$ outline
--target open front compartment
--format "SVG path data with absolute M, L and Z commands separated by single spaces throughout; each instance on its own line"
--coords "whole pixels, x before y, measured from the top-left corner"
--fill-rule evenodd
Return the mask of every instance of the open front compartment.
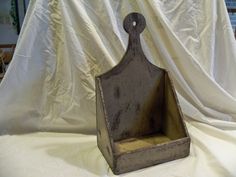
M 176 95 L 172 89 L 172 85 L 167 73 L 165 72 L 162 77 L 158 83 L 156 93 L 147 97 L 151 98 L 156 101 L 151 101 L 152 104 L 145 103 L 142 105 L 149 105 L 149 108 L 146 107 L 140 108 L 140 115 L 136 115 L 136 117 L 131 124 L 133 125 L 132 129 L 137 132 L 131 136 L 129 136 L 131 130 L 123 130 L 124 132 L 113 132 L 114 136 L 118 133 L 120 134 L 121 139 L 114 139 L 114 145 L 116 153 L 123 153 L 135 151 L 141 149 L 149 148 L 166 143 L 170 142 L 170 141 L 179 139 L 187 136 L 184 129 L 178 105 L 176 103 Z M 150 102 L 150 100 L 146 101 Z
M 190 140 L 183 122 L 182 115 L 174 89 L 168 74 L 165 70 L 159 68 L 157 69 L 149 63 L 140 67 L 151 67 L 148 69 L 138 68 L 143 71 L 139 73 L 129 73 L 129 78 L 125 77 L 128 71 L 132 70 L 135 65 L 135 60 L 129 62 L 130 66 L 125 68 L 120 73 L 110 76 L 102 75 L 106 77 L 96 78 L 97 118 L 98 146 L 115 174 L 118 174 L 153 165 L 180 158 L 186 157 L 189 153 Z

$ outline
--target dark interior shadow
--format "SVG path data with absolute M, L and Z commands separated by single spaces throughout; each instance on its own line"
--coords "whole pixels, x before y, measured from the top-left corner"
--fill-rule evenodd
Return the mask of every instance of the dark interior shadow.
M 107 175 L 110 171 L 109 167 L 107 163 L 99 150 L 97 146 L 97 142 L 96 141 L 92 141 L 86 142 L 82 141 L 84 142 L 70 143 L 63 143 L 53 144 L 49 145 L 47 152 L 50 156 L 57 158 L 59 158 L 70 164 L 79 168 L 84 169 L 96 175 L 101 176 Z

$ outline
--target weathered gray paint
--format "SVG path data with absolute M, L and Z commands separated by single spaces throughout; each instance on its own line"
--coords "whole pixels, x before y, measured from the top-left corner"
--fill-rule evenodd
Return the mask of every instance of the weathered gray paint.
M 139 34 L 144 30 L 146 24 L 143 15 L 136 13 L 132 13 L 127 16 L 124 21 L 124 28 L 129 34 L 129 42 L 126 53 L 120 63 L 109 71 L 101 75 L 96 77 L 96 96 L 97 136 L 98 146 L 114 173 L 118 174 L 138 169 L 176 159 L 185 157 L 189 154 L 190 140 L 187 130 L 182 119 L 182 115 L 174 88 L 167 71 L 152 64 L 147 60 L 142 50 Z

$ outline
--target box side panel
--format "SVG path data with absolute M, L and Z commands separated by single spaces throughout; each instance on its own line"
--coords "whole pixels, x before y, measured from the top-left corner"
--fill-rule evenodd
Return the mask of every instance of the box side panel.
M 163 132 L 171 139 L 173 140 L 185 137 L 187 136 L 187 134 L 185 130 L 184 123 L 182 117 L 181 108 L 180 110 L 176 94 L 173 86 L 168 75 L 168 73 L 166 73 L 165 76 L 165 96 L 164 100 L 165 108 L 165 114 L 163 122 L 162 127 Z
M 103 94 L 101 90 L 99 78 L 95 78 L 96 92 L 96 115 L 97 133 L 97 144 L 100 150 L 111 168 L 113 168 L 113 161 L 112 140 L 110 139 L 108 127 L 106 119 L 106 116 L 104 108 L 104 102 L 103 104 L 102 94 Z

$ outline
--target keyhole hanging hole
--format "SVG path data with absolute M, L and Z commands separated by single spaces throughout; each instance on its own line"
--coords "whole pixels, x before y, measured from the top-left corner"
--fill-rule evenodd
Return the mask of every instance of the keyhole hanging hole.
M 132 13 L 128 15 L 127 15 L 124 20 L 123 25 L 124 28 L 127 33 L 132 34 L 130 33 L 140 34 L 144 29 L 146 25 L 145 19 L 142 14 L 136 13 Z

